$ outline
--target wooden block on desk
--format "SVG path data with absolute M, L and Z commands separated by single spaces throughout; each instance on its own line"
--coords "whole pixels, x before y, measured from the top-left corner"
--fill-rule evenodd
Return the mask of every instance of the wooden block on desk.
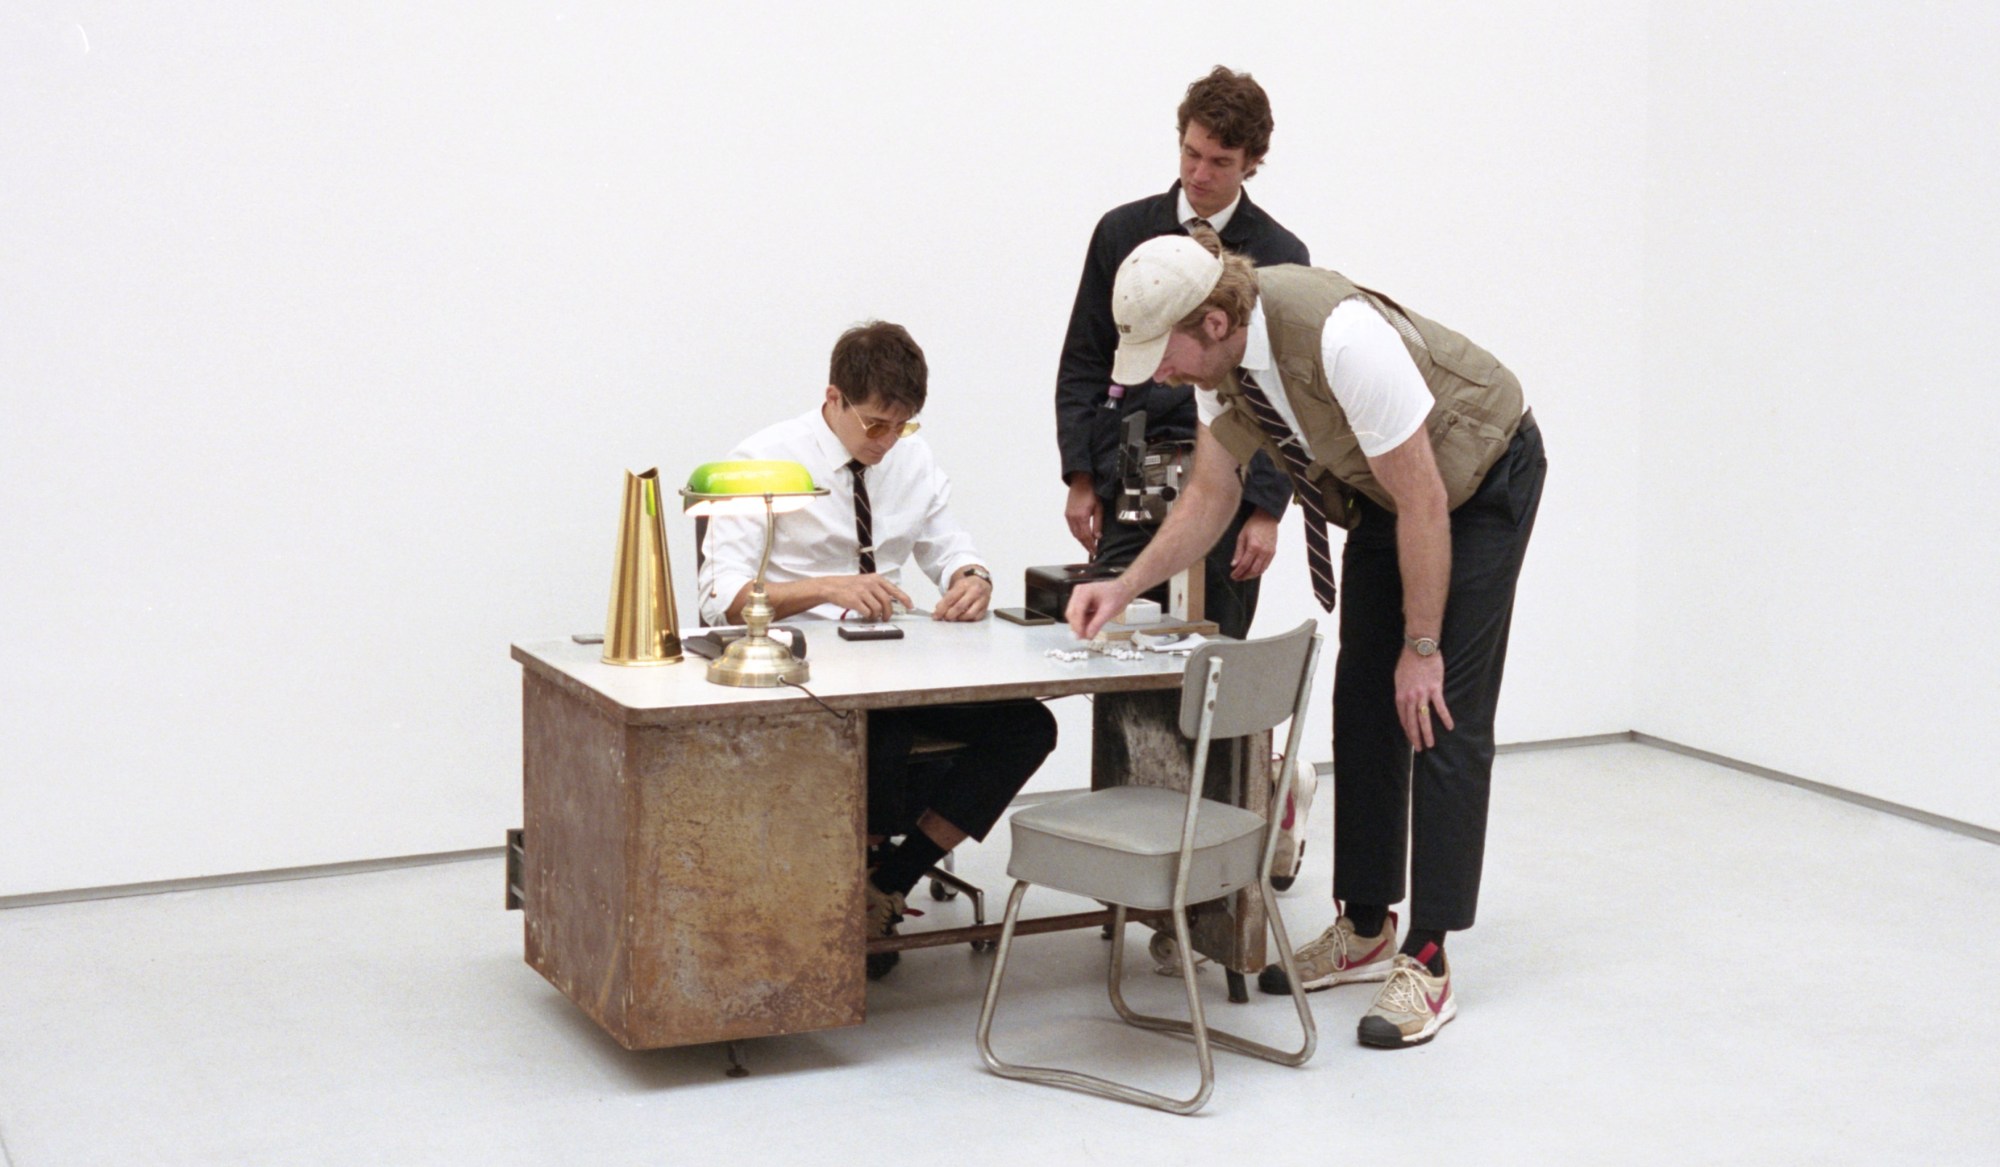
M 1214 636 L 1219 634 L 1219 627 L 1215 622 L 1207 620 L 1184 621 L 1163 620 L 1154 624 L 1140 625 L 1131 625 L 1112 622 L 1105 625 L 1098 635 L 1098 639 L 1109 640 L 1130 640 L 1135 633 L 1144 633 L 1150 635 L 1195 634 Z

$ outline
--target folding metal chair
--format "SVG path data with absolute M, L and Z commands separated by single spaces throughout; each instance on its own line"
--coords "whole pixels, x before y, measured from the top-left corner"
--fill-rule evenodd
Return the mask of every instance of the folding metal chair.
M 1255 734 L 1292 719 L 1273 808 L 1283 808 L 1295 784 L 1306 708 L 1322 640 L 1311 620 L 1281 636 L 1235 643 L 1207 643 L 1191 654 L 1184 683 L 1178 728 L 1195 742 L 1186 793 L 1152 787 L 1120 786 L 1035 806 L 1013 814 L 1009 875 L 1015 879 L 976 1034 L 980 1054 L 992 1071 L 1004 1077 L 1070 1087 L 1185 1115 L 1201 1109 L 1213 1091 L 1211 1044 L 1294 1067 L 1309 1061 L 1316 1047 L 1316 1032 L 1270 878 L 1279 826 L 1252 811 L 1201 797 L 1211 739 Z M 1114 1011 L 1133 1026 L 1193 1037 L 1200 1074 L 1199 1090 L 1180 1100 L 1081 1072 L 1008 1063 L 993 1053 L 990 1034 L 1023 897 L 1031 883 L 1102 901 L 1115 909 L 1107 988 Z M 1258 890 L 1303 1031 L 1303 1045 L 1290 1053 L 1207 1026 L 1197 986 L 1186 909 L 1252 887 Z M 1188 1021 L 1136 1013 L 1121 996 L 1127 909 L 1169 909 L 1190 1016 Z

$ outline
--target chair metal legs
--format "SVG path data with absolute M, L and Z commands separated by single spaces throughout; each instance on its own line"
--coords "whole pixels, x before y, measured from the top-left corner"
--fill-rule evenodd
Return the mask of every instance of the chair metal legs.
M 1019 1065 L 1000 1060 L 991 1050 L 990 1031 L 1026 884 L 1017 880 L 1007 903 L 999 946 L 983 1003 L 976 1039 L 981 1056 L 991 1070 L 1004 1077 L 1069 1087 L 1180 1114 L 1192 1114 L 1204 1106 L 1214 1090 L 1211 1044 L 1285 1065 L 1298 1066 L 1311 1058 L 1316 1046 L 1316 1029 L 1297 974 L 1293 953 L 1267 875 L 1258 888 L 1292 992 L 1304 1037 L 1300 1049 L 1288 1052 L 1207 1027 L 1195 977 L 1194 958 L 1184 910 L 1172 913 L 1183 982 L 1189 1006 L 1189 1021 L 1139 1014 L 1128 1007 L 1121 993 L 1125 939 L 1126 908 L 1115 905 L 1107 985 L 1112 1005 L 1123 1021 L 1141 1028 L 1193 1037 L 1200 1073 L 1200 1087 L 1191 1097 L 1180 1099 L 1139 1089 L 1093 1075 L 1055 1068 Z
M 1256 886 L 1274 936 L 1281 963 L 1293 987 L 1292 994 L 1304 1037 L 1300 1047 L 1289 1052 L 1218 1029 L 1206 1027 L 1204 1015 L 1197 1006 L 1190 1011 L 1193 1022 L 1138 1013 L 1128 1007 L 1121 994 L 1123 909 L 1118 909 L 1118 935 L 1114 935 L 1110 984 L 1111 1003 L 1122 1019 L 1137 1027 L 1185 1035 L 1193 1034 L 1196 1026 L 1203 1026 L 1207 1041 L 1226 1049 L 1288 1066 L 1300 1066 L 1310 1059 L 1316 1048 L 1316 1026 L 1296 975 L 1295 958 L 1281 917 L 1276 909 L 1276 895 L 1265 880 Z M 1178 917 L 1177 946 L 1183 950 L 1184 974 L 1192 987 L 1192 959 L 1186 952 L 1188 942 L 1183 913 Z

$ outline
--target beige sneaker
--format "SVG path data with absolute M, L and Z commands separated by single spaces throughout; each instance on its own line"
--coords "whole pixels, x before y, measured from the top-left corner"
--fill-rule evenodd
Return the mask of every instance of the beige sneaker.
M 1343 915 L 1319 937 L 1296 950 L 1295 958 L 1305 991 L 1314 991 L 1345 983 L 1379 981 L 1390 976 L 1395 946 L 1397 915 L 1391 911 L 1385 918 L 1381 933 L 1374 937 L 1358 937 L 1348 918 Z M 1282 965 L 1273 963 L 1261 972 L 1258 982 L 1260 991 L 1273 994 L 1287 994 L 1291 991 Z
M 882 892 L 870 881 L 864 881 L 866 901 L 866 916 L 865 935 L 868 940 L 896 935 L 896 924 L 903 919 L 906 908 L 904 895 Z M 869 953 L 866 958 L 866 975 L 869 980 L 881 979 L 900 961 L 900 952 Z
M 1393 960 L 1394 967 L 1370 1009 L 1359 1022 L 1357 1037 L 1361 1044 L 1379 1048 L 1404 1048 L 1426 1043 L 1457 1014 L 1457 1002 L 1452 991 L 1448 961 L 1442 976 L 1432 976 L 1424 965 L 1411 956 L 1399 954 Z

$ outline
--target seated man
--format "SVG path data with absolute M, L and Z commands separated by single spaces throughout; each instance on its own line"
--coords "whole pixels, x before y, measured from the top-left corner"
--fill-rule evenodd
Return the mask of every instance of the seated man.
M 768 598 L 778 619 L 797 614 L 884 620 L 912 602 L 898 584 L 904 560 L 912 556 L 942 593 L 932 619 L 969 622 L 985 617 L 992 577 L 948 508 L 950 485 L 924 442 L 910 438 L 927 394 L 927 366 L 922 351 L 902 326 L 877 321 L 849 329 L 835 344 L 824 400 L 808 413 L 762 430 L 731 451 L 730 458 L 796 460 L 831 494 L 778 522 L 765 575 Z M 867 934 L 871 938 L 893 934 L 909 890 L 966 836 L 982 839 L 1055 745 L 1056 721 L 1036 700 L 1018 700 L 871 712 L 868 716 L 868 823 L 872 867 L 866 888 Z M 708 624 L 739 624 L 766 535 L 763 519 L 711 519 L 698 580 L 701 613 Z M 909 767 L 910 748 L 919 732 L 966 745 L 941 766 Z M 897 963 L 896 952 L 869 957 L 868 976 L 877 979 Z M 895 835 L 905 836 L 899 845 L 879 850 Z

